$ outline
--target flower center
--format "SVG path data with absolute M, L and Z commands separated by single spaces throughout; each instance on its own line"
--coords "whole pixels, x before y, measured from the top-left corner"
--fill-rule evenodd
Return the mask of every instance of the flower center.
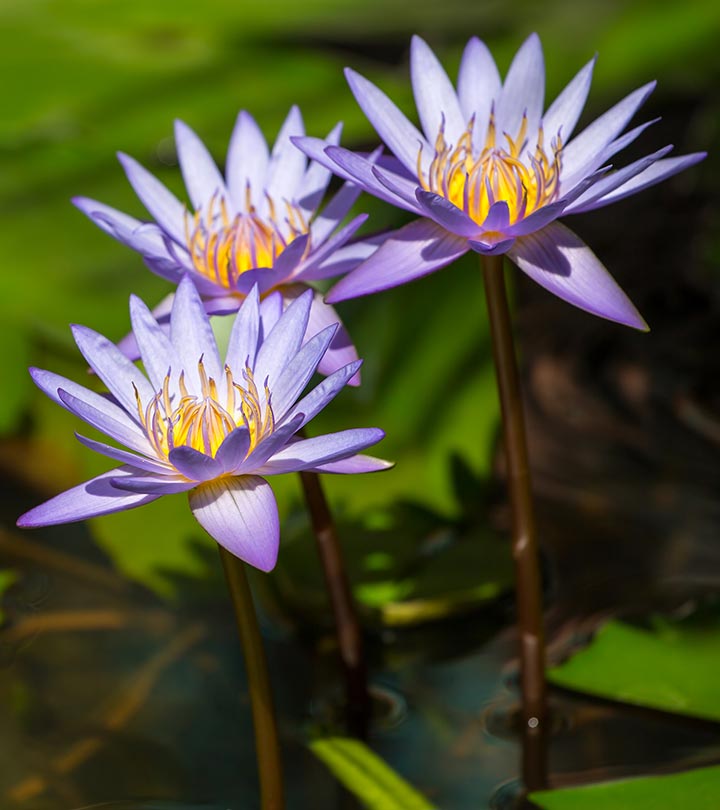
M 280 253 L 299 236 L 308 232 L 308 225 L 299 207 L 284 200 L 284 218 L 280 213 L 274 201 L 266 194 L 268 214 L 262 218 L 252 203 L 249 186 L 246 191 L 246 211 L 237 214 L 231 218 L 225 199 L 217 194 L 212 197 L 206 209 L 199 208 L 193 215 L 186 211 L 185 224 L 186 243 L 195 269 L 198 273 L 225 288 L 234 290 L 239 276 L 246 271 L 257 268 L 271 268 Z
M 527 144 L 527 119 L 525 115 L 515 139 L 503 132 L 507 147 L 496 143 L 495 113 L 491 113 L 485 144 L 477 157 L 473 152 L 472 136 L 474 117 L 455 146 L 445 143 L 443 119 L 435 144 L 435 151 L 426 176 L 421 167 L 422 146 L 418 155 L 418 178 L 424 189 L 440 195 L 464 211 L 475 222 L 481 226 L 493 204 L 502 200 L 508 204 L 511 225 L 557 198 L 559 191 L 561 140 L 559 134 L 553 139 L 549 155 L 543 145 L 543 129 L 539 129 L 537 145 L 534 154 L 525 152 Z
M 250 437 L 249 454 L 261 440 L 274 431 L 274 417 L 270 402 L 270 393 L 266 384 L 262 401 L 249 366 L 243 372 L 244 386 L 235 382 L 231 370 L 225 365 L 226 388 L 227 392 L 222 404 L 215 380 L 208 377 L 201 357 L 198 367 L 201 384 L 201 396 L 190 394 L 187 390 L 183 372 L 178 381 L 179 397 L 170 393 L 170 371 L 165 378 L 162 388 L 144 408 L 136 391 L 139 418 L 149 440 L 159 458 L 166 460 L 174 447 L 187 446 L 213 457 L 226 437 L 238 427 L 247 427 Z

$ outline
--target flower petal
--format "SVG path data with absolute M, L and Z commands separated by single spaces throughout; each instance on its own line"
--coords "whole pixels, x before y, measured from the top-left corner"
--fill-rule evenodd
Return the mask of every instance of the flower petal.
M 480 150 L 485 142 L 490 112 L 493 101 L 497 102 L 501 88 L 501 79 L 495 62 L 487 46 L 478 37 L 472 37 L 467 44 L 462 57 L 458 77 L 458 96 L 464 118 L 468 121 L 474 115 L 473 142 L 476 150 Z
M 175 142 L 180 166 L 183 177 L 192 205 L 196 210 L 207 206 L 214 195 L 227 199 L 228 195 L 224 180 L 215 162 L 203 142 L 191 128 L 180 120 L 175 120 Z
M 386 470 L 394 467 L 394 463 L 367 455 L 358 454 L 348 458 L 318 466 L 309 470 L 311 472 L 341 474 L 351 474 L 368 473 Z
M 239 113 L 229 144 L 225 174 L 230 197 L 236 210 L 246 211 L 246 194 L 248 186 L 256 199 L 260 196 L 264 187 L 269 157 L 268 145 L 260 129 L 252 116 L 244 110 Z
M 482 255 L 500 255 L 508 252 L 514 243 L 515 238 L 501 240 L 496 242 L 492 242 L 479 240 L 469 240 L 468 245 L 474 251 Z
M 394 233 L 369 259 L 335 285 L 326 297 L 327 302 L 332 303 L 358 297 L 394 287 L 427 274 L 448 264 L 469 250 L 467 241 L 445 230 L 431 220 L 423 219 L 408 224 Z
M 347 181 L 332 198 L 311 224 L 311 240 L 314 248 L 321 245 L 347 215 L 362 191 L 360 187 Z
M 143 301 L 136 296 L 132 295 L 130 301 L 130 313 L 134 336 L 146 371 L 156 392 L 161 390 L 166 376 L 171 368 L 178 376 L 182 370 L 182 364 L 168 336 L 167 329 L 160 326 L 152 315 Z
M 347 274 L 372 255 L 383 242 L 388 238 L 389 234 L 385 232 L 378 234 L 374 234 L 342 246 L 334 250 L 333 253 L 317 264 L 313 260 L 301 269 L 297 276 L 298 280 L 311 281 L 325 279 Z
M 238 427 L 229 434 L 218 449 L 215 457 L 222 465 L 225 473 L 232 473 L 238 469 L 247 456 L 251 440 L 249 430 L 244 427 Z
M 254 368 L 260 327 L 260 309 L 258 289 L 255 285 L 248 294 L 239 309 L 234 321 L 229 339 L 226 357 L 226 364 L 234 374 L 238 374 L 247 366 Z
M 520 129 L 523 117 L 527 114 L 527 134 L 530 151 L 534 150 L 538 128 L 540 123 L 544 102 L 545 67 L 541 44 L 538 35 L 533 33 L 524 42 L 516 54 L 508 71 L 496 108 L 497 133 L 506 133 L 515 138 Z
M 305 216 L 309 220 L 320 205 L 332 177 L 332 172 L 320 163 L 311 161 L 304 175 L 301 186 L 298 191 L 297 204 Z M 329 145 L 335 145 L 339 144 L 342 131 L 342 123 L 338 123 L 331 131 L 325 139 L 325 143 Z
M 357 351 L 348 332 L 336 311 L 331 305 L 324 303 L 322 294 L 316 292 L 313 299 L 306 334 L 306 339 L 310 335 L 319 333 L 330 325 L 335 325 L 337 329 L 327 351 L 322 355 L 316 370 L 321 374 L 327 375 L 358 360 Z M 354 386 L 360 385 L 360 374 L 358 373 L 351 378 L 348 384 Z
M 247 475 L 237 477 L 223 478 L 208 482 L 199 486 L 190 493 L 189 501 L 192 512 L 202 527 L 221 545 L 233 554 L 254 567 L 266 572 L 272 570 L 276 564 L 279 545 L 279 519 L 275 497 L 269 484 L 259 476 Z
M 380 441 L 385 435 L 382 430 L 375 428 L 356 428 L 305 439 L 301 439 L 286 446 L 266 462 L 261 469 L 263 474 L 274 474 L 299 471 L 349 457 Z
M 118 153 L 118 158 L 134 191 L 161 228 L 180 245 L 185 245 L 185 206 L 155 177 L 131 157 L 122 153 Z
M 163 463 L 159 459 L 155 460 L 126 451 L 89 438 L 78 433 L 74 433 L 79 442 L 90 449 L 112 459 L 146 472 L 158 475 L 171 475 L 175 472 L 168 465 Z
M 107 472 L 60 494 L 23 514 L 17 521 L 17 526 L 23 528 L 46 526 L 68 523 L 137 507 L 157 499 L 158 495 L 151 495 L 139 493 L 123 493 L 111 484 L 111 480 L 124 474 L 123 468 L 119 468 Z
M 546 138 L 551 139 L 560 133 L 563 143 L 567 143 L 574 129 L 581 114 L 588 96 L 592 80 L 593 72 L 597 57 L 595 57 L 582 68 L 557 97 L 550 106 L 543 117 L 542 124 Z
M 542 230 L 518 239 L 509 253 L 510 257 L 524 273 L 554 294 L 573 305 L 598 316 L 642 330 L 647 330 L 647 325 L 631 302 L 590 249 L 571 231 L 555 221 Z
M 190 277 L 185 275 L 178 286 L 173 303 L 170 321 L 170 339 L 181 361 L 183 370 L 196 389 L 200 391 L 200 379 L 198 371 L 198 363 L 202 357 L 208 376 L 214 379 L 220 387 L 224 381 L 215 338 L 200 296 Z
M 307 160 L 303 153 L 290 141 L 290 137 L 301 137 L 305 135 L 304 125 L 299 108 L 293 104 L 279 132 L 270 157 L 265 186 L 265 190 L 271 199 L 277 203 L 284 199 L 291 200 L 295 198 L 306 170 Z
M 286 445 L 300 428 L 304 418 L 303 414 L 298 414 L 291 419 L 286 419 L 285 423 L 278 427 L 257 445 L 237 469 L 235 474 L 249 474 L 257 472 L 271 456 Z
M 410 58 L 411 82 L 419 117 L 424 131 L 429 143 L 434 143 L 443 124 L 446 140 L 455 145 L 469 123 L 463 116 L 456 92 L 444 69 L 431 49 L 423 39 L 416 35 L 411 40 Z
M 422 163 L 424 171 L 429 164 L 433 150 L 420 131 L 416 128 L 384 93 L 366 79 L 347 67 L 345 75 L 356 100 L 370 122 L 386 145 L 412 174 L 417 174 L 418 151 L 422 148 Z
M 167 456 L 169 460 L 182 475 L 194 482 L 204 482 L 220 476 L 225 472 L 222 462 L 189 446 L 179 446 L 172 449 Z
M 267 336 L 258 350 L 255 366 L 253 370 L 257 379 L 257 385 L 262 384 L 268 377 L 270 389 L 273 390 L 274 385 L 283 369 L 299 350 L 306 331 L 313 294 L 310 289 L 291 303 Z
M 185 492 L 197 486 L 197 482 L 178 479 L 171 479 L 167 476 L 163 477 L 150 475 L 146 476 L 134 475 L 125 477 L 118 477 L 111 479 L 112 486 L 121 491 L 158 495 L 170 495 Z
M 308 257 L 297 266 L 293 274 L 294 278 L 298 280 L 305 278 L 307 273 L 312 273 L 313 269 L 319 265 L 325 260 L 333 257 L 337 250 L 345 244 L 368 219 L 368 214 L 360 214 L 338 230 L 335 234 L 320 245 L 318 249 L 311 252 Z
M 418 202 L 423 209 L 424 215 L 430 218 L 443 228 L 459 236 L 468 237 L 476 237 L 482 228 L 464 212 L 448 200 L 433 192 L 418 188 L 415 193 Z M 507 210 L 507 203 L 499 203 L 495 205 L 504 205 Z
M 301 427 L 308 423 L 318 413 L 356 376 L 362 364 L 362 360 L 357 360 L 329 375 L 292 408 L 285 418 L 291 420 L 302 414 Z

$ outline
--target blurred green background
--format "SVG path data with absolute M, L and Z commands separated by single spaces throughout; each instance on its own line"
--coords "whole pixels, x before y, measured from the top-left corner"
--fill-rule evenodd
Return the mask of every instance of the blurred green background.
M 692 99 L 692 119 L 681 134 L 665 121 L 655 126 L 646 150 L 684 137 L 683 152 L 710 148 L 717 142 L 720 6 L 711 0 L 684 2 L 498 2 L 375 0 L 272 0 L 266 3 L 115 0 L 4 0 L 0 7 L 0 73 L 3 77 L 0 128 L 0 189 L 2 257 L 0 284 L 2 465 L 6 476 L 18 484 L 28 506 L 105 468 L 106 462 L 75 443 L 73 432 L 79 424 L 33 389 L 26 368 L 36 364 L 81 380 L 84 370 L 67 325 L 79 321 L 117 340 L 128 330 L 127 299 L 133 291 L 153 306 L 170 288 L 145 269 L 139 257 L 104 235 L 68 202 L 73 195 L 87 195 L 143 218 L 144 214 L 114 156 L 117 149 L 132 154 L 182 195 L 172 136 L 172 120 L 179 116 L 199 132 L 222 167 L 228 138 L 239 108 L 251 110 L 271 141 L 291 103 L 300 104 L 309 134 L 324 135 L 337 120 L 345 121 L 344 145 L 374 146 L 376 136 L 358 109 L 343 79 L 342 67 L 349 64 L 378 83 L 409 113 L 413 110 L 407 72 L 407 52 L 411 33 L 423 34 L 454 76 L 466 37 L 476 33 L 487 41 L 503 71 L 527 33 L 538 30 L 546 53 L 548 102 L 596 51 L 600 55 L 585 122 L 645 81 L 657 78 L 660 84 L 641 120 L 662 113 L 663 104 Z M 362 389 L 346 392 L 313 426 L 313 431 L 377 424 L 388 433 L 377 453 L 397 461 L 396 469 L 383 475 L 327 481 L 334 504 L 344 517 L 370 527 L 389 528 L 389 510 L 399 500 L 410 499 L 453 520 L 462 510 L 453 482 L 451 456 L 457 456 L 479 478 L 490 472 L 497 413 L 481 286 L 475 264 L 469 260 L 410 286 L 339 307 L 366 362 Z M 200 567 L 191 540 L 205 541 L 180 498 L 90 523 L 93 535 L 130 575 L 169 592 L 168 572 L 191 573 Z M 403 215 L 364 197 L 356 208 L 371 211 L 370 230 L 402 223 Z M 277 487 L 282 513 L 287 515 L 299 498 L 296 482 L 289 477 Z M 706 236 L 702 257 L 710 269 L 717 256 L 718 236 Z M 717 206 L 709 208 L 707 234 L 717 222 Z M 647 206 L 655 205 L 652 191 L 644 193 Z M 63 528 L 49 532 L 61 543 Z

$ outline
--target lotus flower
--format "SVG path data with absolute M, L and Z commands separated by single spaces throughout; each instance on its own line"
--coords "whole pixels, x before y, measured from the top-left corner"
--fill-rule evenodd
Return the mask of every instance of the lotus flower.
M 130 306 L 133 330 L 147 374 L 143 374 L 113 343 L 86 327 L 73 327 L 76 344 L 93 370 L 108 388 L 109 396 L 97 393 L 49 371 L 30 369 L 34 381 L 49 397 L 126 448 L 122 449 L 78 435 L 82 443 L 122 465 L 59 495 L 23 515 L 17 522 L 20 527 L 37 527 L 71 522 L 141 506 L 167 494 L 188 491 L 191 511 L 209 534 L 230 552 L 265 572 L 275 566 L 279 541 L 278 513 L 274 495 L 264 476 L 302 470 L 338 473 L 368 472 L 387 468 L 389 463 L 357 453 L 382 439 L 384 432 L 373 428 L 348 430 L 306 439 L 296 436 L 303 426 L 331 401 L 357 371 L 361 361 L 355 361 L 333 373 L 298 401 L 337 331 L 337 325 L 328 326 L 303 344 L 314 294 L 307 290 L 284 310 L 281 294 L 273 293 L 260 303 L 257 285 L 250 289 L 235 319 L 225 360 L 222 364 L 203 303 L 192 281 L 187 277 L 180 282 L 171 310 L 169 338 L 142 301 L 132 296 Z
M 175 123 L 175 138 L 179 162 L 192 206 L 190 210 L 134 159 L 122 153 L 118 156 L 131 185 L 155 221 L 147 224 L 92 199 L 77 196 L 73 203 L 103 230 L 140 253 L 151 271 L 177 284 L 186 273 L 191 275 L 202 297 L 208 314 L 226 314 L 234 312 L 256 283 L 262 296 L 279 288 L 287 303 L 308 287 L 307 283 L 345 273 L 373 252 L 376 246 L 370 240 L 347 244 L 366 218 L 363 214 L 340 226 L 361 191 L 350 183 L 340 189 L 322 211 L 318 211 L 332 175 L 325 167 L 308 161 L 289 139 L 305 132 L 299 108 L 293 107 L 281 128 L 271 153 L 258 126 L 250 114 L 241 110 L 229 146 L 224 179 L 200 138 L 181 120 Z M 342 323 L 318 370 L 326 374 L 358 358 Z M 319 293 L 315 294 L 309 324 L 309 336 L 340 320 L 333 308 L 324 303 Z M 168 318 L 171 296 L 153 311 L 161 323 Z M 337 125 L 328 136 L 328 143 L 338 144 L 342 125 Z M 122 345 L 130 357 L 138 357 L 132 342 Z
M 395 166 L 380 165 L 329 142 L 300 136 L 292 139 L 308 156 L 372 194 L 422 217 L 399 230 L 362 264 L 334 286 L 326 300 L 332 303 L 393 287 L 442 268 L 469 250 L 488 255 L 506 254 L 525 273 L 555 295 L 590 313 L 640 329 L 647 329 L 644 320 L 595 255 L 571 230 L 556 221 L 559 216 L 590 211 L 623 199 L 703 159 L 704 152 L 666 159 L 669 146 L 613 172 L 607 161 L 635 140 L 653 121 L 626 131 L 626 126 L 655 86 L 652 82 L 633 92 L 572 138 L 588 94 L 595 60 L 585 65 L 544 113 L 544 60 L 539 38 L 534 34 L 527 39 L 514 58 L 503 83 L 487 46 L 473 37 L 464 50 L 456 90 L 435 55 L 421 38 L 413 37 L 411 49 L 411 81 L 423 132 L 419 131 L 380 89 L 349 68 L 345 75 L 360 106 L 396 159 Z

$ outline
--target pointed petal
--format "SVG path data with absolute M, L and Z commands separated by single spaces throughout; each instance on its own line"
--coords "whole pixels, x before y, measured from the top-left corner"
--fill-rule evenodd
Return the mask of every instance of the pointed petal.
M 477 236 L 481 229 L 468 215 L 448 200 L 433 192 L 417 189 L 415 194 L 425 216 L 430 218 L 447 231 L 463 237 L 472 237 Z
M 492 205 L 482 225 L 482 231 L 493 231 L 504 232 L 509 226 L 509 207 L 506 201 L 498 201 Z
M 327 259 L 332 257 L 356 232 L 368 219 L 368 214 L 360 214 L 345 225 L 316 249 L 312 251 L 306 259 L 298 265 L 293 274 L 293 278 L 299 280 L 305 278 L 307 273 L 312 273 L 313 269 Z
M 196 288 L 189 276 L 185 276 L 178 286 L 173 304 L 170 322 L 170 339 L 180 359 L 186 379 L 193 382 L 194 387 L 199 391 L 200 381 L 197 364 L 202 356 L 208 377 L 212 377 L 220 387 L 224 379 L 215 338 L 204 307 Z
M 180 245 L 185 245 L 185 206 L 158 180 L 136 161 L 128 155 L 119 152 L 118 157 L 124 169 L 128 179 L 135 192 L 146 208 L 163 230 Z
M 213 196 L 227 198 L 228 194 L 224 180 L 216 164 L 205 145 L 193 130 L 181 120 L 175 120 L 175 140 L 179 162 L 184 181 L 192 204 L 196 210 L 208 205 Z
M 237 469 L 235 474 L 251 474 L 257 472 L 273 454 L 285 447 L 299 429 L 304 417 L 300 413 L 290 420 L 286 420 L 280 427 L 276 427 L 274 431 L 257 445 Z
M 419 117 L 424 131 L 429 143 L 434 143 L 440 131 L 443 121 L 446 140 L 455 145 L 468 125 L 462 113 L 456 92 L 445 71 L 436 56 L 424 40 L 415 34 L 412 38 L 410 54 L 411 82 Z
M 111 479 L 111 485 L 120 491 L 156 495 L 170 495 L 185 492 L 197 486 L 197 482 L 184 480 L 179 478 L 172 479 L 167 476 L 142 475 L 133 475 L 125 477 L 118 477 Z
M 172 475 L 174 471 L 158 459 L 153 460 L 144 456 L 140 456 L 135 454 L 89 438 L 75 432 L 76 437 L 80 443 L 92 450 L 121 463 L 152 474 L 161 475 Z
M 417 168 L 418 152 L 422 147 L 423 169 L 429 164 L 433 150 L 431 146 L 420 132 L 400 111 L 383 92 L 363 77 L 350 69 L 346 69 L 345 74 L 351 89 L 359 105 L 382 140 L 408 170 L 415 176 Z
M 232 473 L 238 469 L 247 456 L 250 445 L 250 434 L 247 428 L 243 427 L 239 427 L 229 434 L 218 449 L 215 457 L 222 465 L 225 473 Z
M 260 310 L 258 288 L 254 286 L 243 302 L 234 321 L 229 340 L 226 358 L 226 364 L 234 374 L 239 374 L 247 365 L 252 369 L 255 364 L 260 325 Z
M 312 244 L 316 247 L 321 245 L 347 215 L 359 196 L 362 190 L 359 186 L 348 182 L 343 185 L 314 220 L 311 226 Z
M 619 186 L 608 191 L 601 197 L 585 204 L 580 200 L 572 209 L 572 213 L 578 213 L 597 209 L 618 201 L 658 183 L 679 172 L 694 165 L 705 158 L 707 153 L 701 152 L 657 161 L 652 164 Z
M 337 329 L 328 348 L 321 357 L 317 366 L 317 370 L 320 374 L 328 375 L 358 360 L 357 351 L 346 329 L 334 307 L 324 302 L 321 294 L 316 292 L 313 299 L 306 335 L 306 339 L 310 335 L 319 333 L 330 325 L 335 325 Z M 354 386 L 360 385 L 360 374 L 358 373 L 351 378 L 348 384 Z
M 111 480 L 123 474 L 123 467 L 104 473 L 65 492 L 28 511 L 18 519 L 17 526 L 23 528 L 46 526 L 68 523 L 137 507 L 157 499 L 160 496 L 137 493 L 125 493 L 112 486 Z
M 155 392 L 148 380 L 131 361 L 127 359 L 117 347 L 103 336 L 85 327 L 76 325 L 71 328 L 78 347 L 88 363 L 115 398 L 132 416 L 137 410 L 135 391 L 136 388 L 142 400 L 145 404 L 154 396 Z
M 595 57 L 582 68 L 552 103 L 544 115 L 542 124 L 548 144 L 559 132 L 563 143 L 567 143 L 575 127 L 584 107 L 590 89 L 594 67 L 597 57 Z
M 280 291 L 274 291 L 261 300 L 260 307 L 260 341 L 264 341 L 271 331 L 279 319 L 283 311 L 283 297 Z
M 320 205 L 332 177 L 332 172 L 321 164 L 315 161 L 311 161 L 306 171 L 302 181 L 301 187 L 298 191 L 297 203 L 308 221 Z M 342 129 L 342 123 L 338 123 L 331 131 L 325 139 L 326 145 L 339 145 Z
M 347 274 L 372 255 L 377 249 L 389 236 L 388 231 L 378 234 L 374 234 L 352 242 L 336 249 L 324 260 L 317 264 L 313 261 L 309 267 L 303 267 L 302 272 L 298 274 L 298 280 L 311 281 L 332 278 L 336 276 Z
M 295 269 L 300 263 L 305 255 L 309 241 L 310 235 L 306 233 L 299 236 L 292 241 L 282 252 L 276 259 L 272 271 L 273 275 L 278 279 L 270 286 L 275 286 L 275 284 L 291 275 Z M 261 283 L 260 285 L 261 292 L 268 288 Z M 264 273 L 265 278 L 271 274 Z
M 326 297 L 327 302 L 334 303 L 394 287 L 427 274 L 448 264 L 468 251 L 467 240 L 450 233 L 432 221 L 423 219 L 411 223 L 398 230 L 365 262 L 339 282 Z
M 182 368 L 182 364 L 167 334 L 167 329 L 161 328 L 142 300 L 133 295 L 130 300 L 130 313 L 133 331 L 141 358 L 151 382 L 156 391 L 161 391 L 165 377 L 171 368 L 178 376 Z
M 509 255 L 521 270 L 546 289 L 571 304 L 598 316 L 641 330 L 647 330 L 647 325 L 631 302 L 590 249 L 571 231 L 555 221 L 542 230 L 517 240 Z
M 237 557 L 263 571 L 271 571 L 276 563 L 279 545 L 279 519 L 275 497 L 269 484 L 258 476 L 248 475 L 238 477 L 224 478 L 205 483 L 192 491 L 189 496 L 191 510 L 202 527 L 221 545 Z
M 501 79 L 495 62 L 487 46 L 478 37 L 472 37 L 468 42 L 463 54 L 458 75 L 458 95 L 464 119 L 468 122 L 474 114 L 475 120 L 473 135 L 473 144 L 478 151 L 485 141 L 491 107 L 494 101 L 498 101 L 501 88 Z
M 314 467 L 349 457 L 380 441 L 385 435 L 382 430 L 375 428 L 356 428 L 306 439 L 301 439 L 286 446 L 266 462 L 262 468 L 263 474 L 273 474 L 297 471 Z
M 309 289 L 291 303 L 270 332 L 265 338 L 258 350 L 254 371 L 259 386 L 268 378 L 270 389 L 273 390 L 274 385 L 283 369 L 299 350 L 306 331 L 313 294 Z
M 516 54 L 508 71 L 496 109 L 498 133 L 506 133 L 515 138 L 520 128 L 523 116 L 527 114 L 528 126 L 527 130 L 530 148 L 534 146 L 544 104 L 545 67 L 541 44 L 538 35 L 533 33 L 524 42 Z
M 286 417 L 287 421 L 302 415 L 301 427 L 313 419 L 340 391 L 352 379 L 356 376 L 362 364 L 362 360 L 358 360 L 334 372 L 327 377 L 293 407 Z
M 236 210 L 246 211 L 246 190 L 249 186 L 254 199 L 260 199 L 264 187 L 269 158 L 268 146 L 264 137 L 253 117 L 244 110 L 239 113 L 229 144 L 226 168 L 226 178 L 231 199 Z
M 480 240 L 469 240 L 468 245 L 474 251 L 482 255 L 501 255 L 508 252 L 515 242 L 515 238 L 501 240 L 497 242 L 484 242 Z
M 290 200 L 294 199 L 300 187 L 307 165 L 306 156 L 290 141 L 290 137 L 301 137 L 305 135 L 304 125 L 299 108 L 294 105 L 290 110 L 279 132 L 273 148 L 268 168 L 265 189 L 268 195 L 278 204 L 284 199 Z
M 358 454 L 345 459 L 318 466 L 309 470 L 310 472 L 341 474 L 349 474 L 368 473 L 386 470 L 394 467 L 394 463 L 381 459 L 366 455 Z
M 180 446 L 172 449 L 168 455 L 169 460 L 182 475 L 194 482 L 204 482 L 220 476 L 225 472 L 223 465 L 219 460 L 188 446 Z

